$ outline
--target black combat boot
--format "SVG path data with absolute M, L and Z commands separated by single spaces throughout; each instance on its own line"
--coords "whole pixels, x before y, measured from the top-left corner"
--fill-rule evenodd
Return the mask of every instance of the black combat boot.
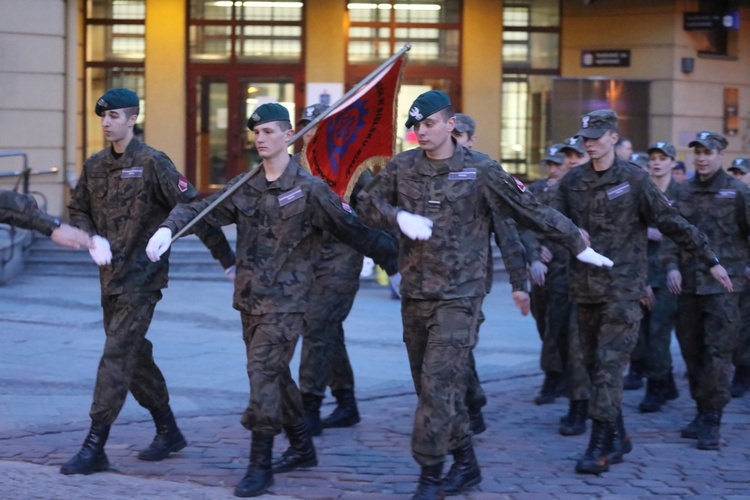
M 668 401 L 676 400 L 679 396 L 679 392 L 676 386 L 675 380 L 672 372 L 671 371 L 667 379 L 664 397 Z
M 742 397 L 750 388 L 750 369 L 746 367 L 736 367 L 731 384 L 731 396 L 734 398 Z
M 468 488 L 478 485 L 482 481 L 480 469 L 470 440 L 464 445 L 451 451 L 454 458 L 454 462 L 442 482 L 444 492 L 447 496 L 456 495 Z
M 561 373 L 554 372 L 545 372 L 545 378 L 539 393 L 534 400 L 535 404 L 539 405 L 550 404 L 554 402 L 557 397 L 561 396 L 564 389 L 564 379 Z
M 337 405 L 331 414 L 322 421 L 322 429 L 349 427 L 355 425 L 360 422 L 360 418 L 353 389 L 332 390 L 332 393 L 337 401 Z
M 321 423 L 320 414 L 320 409 L 323 398 L 309 393 L 303 393 L 301 394 L 304 412 L 304 417 L 308 427 L 309 434 L 312 436 L 319 436 L 322 432 L 323 428 Z
M 285 427 L 285 431 L 290 443 L 289 447 L 278 459 L 273 462 L 273 473 L 279 473 L 288 472 L 300 468 L 312 467 L 318 464 L 315 450 L 312 439 L 309 434 L 304 420 L 299 423 L 289 427 Z
M 442 487 L 442 473 L 443 463 L 435 465 L 422 467 L 416 492 L 412 497 L 412 500 L 443 500 L 445 497 Z
M 699 429 L 697 435 L 697 448 L 703 450 L 719 450 L 720 446 L 720 426 L 722 415 L 722 410 L 706 410 L 703 415 L 702 424 Z
M 697 439 L 699 431 L 703 424 L 704 415 L 705 411 L 700 404 L 697 404 L 697 412 L 693 420 L 685 427 L 681 431 L 681 436 L 684 438 Z
M 627 433 L 624 426 L 624 421 L 622 411 L 619 412 L 614 428 L 611 446 L 607 454 L 607 459 L 610 464 L 620 464 L 623 460 L 623 456 L 632 451 L 632 442 L 630 437 Z
M 612 446 L 614 427 L 612 423 L 605 422 L 592 419 L 592 427 L 589 444 L 583 456 L 577 462 L 575 470 L 579 473 L 592 474 L 600 474 L 609 470 L 609 461 L 607 455 Z
M 646 392 L 643 399 L 638 407 L 639 411 L 643 413 L 651 413 L 660 411 L 661 407 L 666 401 L 667 382 L 654 379 L 647 379 L 647 385 Z
M 571 436 L 584 434 L 586 430 L 586 422 L 588 415 L 587 411 L 588 405 L 588 400 L 571 400 L 569 404 L 569 413 L 561 420 L 561 424 L 559 428 L 559 433 L 564 436 Z
M 60 472 L 67 475 L 76 474 L 82 474 L 87 475 L 95 472 L 104 471 L 109 468 L 109 462 L 104 450 L 104 446 L 108 438 L 110 429 L 110 425 L 92 421 L 91 427 L 89 432 L 83 443 L 81 450 L 65 464 L 61 467 Z
M 146 461 L 159 461 L 167 458 L 170 453 L 179 451 L 187 446 L 187 442 L 177 426 L 171 409 L 168 405 L 165 409 L 151 411 L 156 427 L 156 434 L 152 442 L 149 447 L 143 450 L 138 455 L 138 459 Z
M 240 497 L 255 497 L 264 494 L 273 483 L 273 475 L 271 463 L 272 459 L 272 451 L 274 439 L 274 435 L 257 432 L 253 432 L 252 435 L 249 464 L 245 475 L 234 491 L 234 495 Z
M 623 381 L 623 390 L 636 390 L 643 387 L 643 379 L 644 363 L 641 361 L 631 361 L 630 363 L 628 372 Z

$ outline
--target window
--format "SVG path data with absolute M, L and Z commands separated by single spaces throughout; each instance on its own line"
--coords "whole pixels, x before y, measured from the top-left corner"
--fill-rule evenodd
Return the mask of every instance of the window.
M 142 126 L 145 114 L 144 99 L 145 19 L 145 0 L 87 0 L 84 24 L 85 56 L 84 69 L 85 73 L 84 94 L 84 157 L 106 147 L 106 141 L 97 122 L 89 123 L 95 104 L 95 100 L 110 88 L 125 87 L 134 90 L 142 100 L 138 124 Z
M 460 14 L 461 5 L 459 0 L 391 0 L 387 2 L 376 3 L 348 2 L 347 9 L 349 17 L 348 46 L 348 64 L 377 64 L 397 51 L 407 42 L 411 44 L 409 55 L 410 64 L 459 66 Z
M 304 2 L 275 0 L 267 1 L 234 1 L 190 0 L 189 36 L 189 49 L 191 62 L 252 62 L 275 63 L 300 63 L 302 59 L 302 31 Z
M 504 3 L 503 16 L 503 61 L 501 154 L 504 168 L 513 174 L 536 179 L 540 174 L 539 162 L 543 155 L 545 147 L 551 143 L 547 118 L 553 77 L 559 76 L 559 65 L 560 9 L 559 0 L 509 0 Z

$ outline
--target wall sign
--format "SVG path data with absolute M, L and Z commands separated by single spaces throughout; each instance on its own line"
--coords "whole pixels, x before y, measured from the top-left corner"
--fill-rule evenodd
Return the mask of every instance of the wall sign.
M 583 50 L 581 53 L 581 66 L 585 68 L 590 67 L 630 67 L 630 50 L 622 49 L 616 49 L 614 50 L 597 50 L 591 51 Z

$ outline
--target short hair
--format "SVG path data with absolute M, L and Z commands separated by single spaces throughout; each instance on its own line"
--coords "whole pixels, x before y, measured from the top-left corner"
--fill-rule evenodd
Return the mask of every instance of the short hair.
M 284 132 L 293 128 L 290 121 L 282 120 L 284 121 L 278 121 L 280 130 Z
M 139 106 L 133 106 L 135 107 L 131 107 L 123 108 L 123 113 L 125 114 L 126 118 L 128 118 L 134 115 L 139 115 Z
M 626 142 L 632 142 L 628 137 L 624 136 L 619 136 L 617 142 L 616 140 L 615 147 L 616 147 L 620 146 Z M 612 130 L 617 133 L 619 129 L 615 128 Z
M 448 105 L 448 106 L 439 111 L 439 112 L 443 118 L 447 121 L 451 118 L 455 116 L 456 112 L 454 107 L 452 105 Z

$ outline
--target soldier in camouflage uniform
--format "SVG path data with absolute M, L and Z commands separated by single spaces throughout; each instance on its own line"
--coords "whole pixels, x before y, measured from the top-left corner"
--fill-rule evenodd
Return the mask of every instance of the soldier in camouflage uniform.
M 524 317 L 529 313 L 530 301 L 527 290 L 527 277 L 525 252 L 515 223 L 512 219 L 505 219 L 498 217 L 493 217 L 491 228 L 494 234 L 496 243 L 501 252 L 501 256 L 512 288 L 512 298 Z M 473 350 L 469 355 L 469 370 L 467 377 L 465 402 L 473 435 L 479 434 L 487 430 L 481 409 L 487 402 L 486 396 L 478 377 Z M 457 144 L 472 150 L 476 138 L 476 122 L 466 114 L 456 113 L 456 126 L 451 133 Z M 486 293 L 490 293 L 494 278 L 494 266 L 492 258 L 488 258 L 487 279 L 487 286 Z M 486 319 L 481 308 L 477 325 L 478 330 Z
M 567 264 L 569 253 L 565 248 L 550 242 L 538 239 L 532 231 L 522 231 L 523 239 L 530 266 L 531 284 L 531 312 L 535 319 L 542 344 L 540 359 L 540 367 L 545 375 L 543 383 L 539 393 L 534 400 L 537 405 L 550 404 L 563 393 L 567 353 L 563 347 L 567 345 L 567 325 L 570 314 L 568 301 Z M 556 144 L 548 148 L 547 154 L 542 160 L 542 166 L 548 170 L 548 178 L 539 180 L 529 185 L 529 190 L 542 204 L 549 205 L 552 193 L 560 180 L 568 171 L 562 151 L 562 144 Z
M 455 124 L 455 113 L 446 94 L 439 91 L 429 91 L 419 96 L 410 109 L 406 128 L 414 126 L 421 148 L 397 154 L 359 195 L 361 217 L 375 227 L 401 231 L 399 264 L 402 276 L 401 286 L 404 338 L 418 400 L 412 437 L 412 453 L 422 470 L 414 498 L 440 498 L 445 493 L 454 494 L 481 482 L 481 475 L 473 449 L 468 416 L 464 402 L 469 353 L 476 342 L 478 315 L 486 287 L 490 224 L 494 216 L 509 217 L 560 241 L 581 259 L 602 265 L 608 260 L 586 246 L 575 226 L 555 211 L 541 205 L 489 157 L 457 145 L 451 134 Z M 448 449 L 453 454 L 454 462 L 446 477 L 442 478 L 442 468 Z
M 677 312 L 677 298 L 666 287 L 666 270 L 660 259 L 660 248 L 663 235 L 656 227 L 648 227 L 648 285 L 651 291 L 642 308 L 644 316 L 641 322 L 638 342 L 633 352 L 639 351 L 643 374 L 647 379 L 647 386 L 645 395 L 638 407 L 640 412 L 657 412 L 666 401 L 675 399 L 679 396 L 672 373 L 671 339 Z M 649 170 L 651 179 L 672 205 L 677 195 L 678 184 L 670 178 L 676 155 L 674 146 L 666 142 L 660 141 L 649 146 Z M 631 366 L 635 356 L 631 353 Z
M 667 285 L 672 292 L 680 295 L 676 333 L 687 368 L 691 396 L 696 401 L 697 411 L 695 418 L 680 432 L 684 438 L 697 438 L 698 449 L 715 450 L 720 448 L 720 427 L 723 409 L 730 399 L 730 377 L 732 366 L 732 354 L 738 337 L 739 309 L 739 297 L 746 284 L 745 270 L 750 256 L 748 241 L 750 234 L 750 191 L 747 186 L 724 171 L 721 166 L 727 140 L 718 133 L 703 130 L 689 145 L 694 151 L 695 177 L 680 185 L 675 204 L 681 215 L 705 232 L 718 254 L 731 279 L 729 286 L 721 287 L 710 278 L 715 267 L 681 251 L 678 263 L 673 259 L 668 262 Z
M 578 322 L 585 362 L 588 367 L 592 385 L 592 393 L 588 407 L 592 428 L 588 448 L 576 465 L 576 472 L 598 474 L 609 469 L 610 463 L 619 463 L 632 446 L 625 431 L 621 408 L 623 371 L 637 339 L 641 316 L 640 301 L 645 297 L 647 282 L 647 228 L 653 223 L 658 229 L 712 268 L 712 275 L 727 285 L 731 284 L 725 270 L 718 264 L 705 236 L 676 213 L 644 171 L 616 157 L 613 149 L 618 137 L 617 114 L 611 110 L 598 110 L 583 116 L 577 135 L 582 137 L 591 161 L 572 170 L 561 181 L 554 202 L 555 206 L 588 234 L 592 245 L 604 248 L 613 256 L 614 265 L 611 269 L 587 267 L 572 260 L 570 277 L 572 294 L 577 304 Z
M 71 223 L 92 235 L 97 247 L 90 252 L 98 264 L 112 263 L 99 268 L 106 341 L 98 369 L 91 411 L 91 429 L 80 451 L 60 469 L 63 474 L 84 474 L 107 469 L 108 462 L 104 449 L 110 427 L 120 412 L 128 392 L 153 416 L 157 432 L 152 444 L 138 455 L 141 460 L 158 461 L 186 446 L 186 441 L 177 426 L 169 404 L 169 395 L 164 377 L 153 359 L 151 343 L 146 337 L 156 303 L 160 300 L 168 279 L 168 262 L 151 263 L 144 252 L 149 238 L 174 205 L 194 199 L 199 194 L 177 170 L 166 155 L 133 138 L 133 129 L 138 113 L 139 99 L 131 89 L 111 89 L 97 101 L 95 111 L 101 118 L 102 129 L 111 146 L 87 159 L 69 206 Z M 226 269 L 234 265 L 234 255 L 222 232 L 205 227 L 200 237 Z M 110 255 L 108 239 L 114 249 Z
M 46 236 L 50 237 L 52 241 L 59 245 L 76 249 L 93 247 L 92 239 L 89 234 L 79 229 L 63 223 L 55 217 L 49 215 L 40 210 L 36 201 L 31 195 L 18 193 L 6 190 L 0 190 L 0 223 L 8 224 L 16 227 L 38 231 Z
M 750 388 L 750 281 L 749 279 L 740 295 L 740 319 L 737 344 L 733 354 L 733 363 L 735 370 L 731 385 L 731 397 L 742 397 Z M 750 159 L 741 157 L 735 159 L 727 171 L 744 183 L 750 186 Z M 746 269 L 746 276 L 750 270 Z
M 324 231 L 318 249 L 314 252 L 313 283 L 305 321 L 299 371 L 299 386 L 307 422 L 311 435 L 318 436 L 324 428 L 347 427 L 357 424 L 360 419 L 354 394 L 354 376 L 345 345 L 343 324 L 351 309 L 359 286 L 359 279 L 363 262 L 363 254 L 335 238 L 331 233 Z M 336 399 L 337 405 L 332 414 L 321 422 L 320 409 L 327 385 L 331 387 L 332 394 Z M 305 126 L 323 113 L 327 106 L 319 103 L 306 107 L 301 118 L 296 126 Z M 350 207 L 356 210 L 356 195 L 372 178 L 372 173 L 366 169 L 356 182 L 350 198 Z M 306 146 L 317 129 L 312 128 L 303 135 L 303 141 Z M 302 155 L 295 155 L 295 159 L 299 164 Z
M 251 398 L 242 418 L 242 425 L 252 431 L 249 465 L 245 476 L 235 490 L 236 496 L 247 497 L 261 495 L 273 483 L 273 474 L 317 465 L 316 452 L 305 421 L 300 393 L 291 375 L 289 365 L 298 337 L 303 331 L 313 280 L 313 256 L 324 230 L 361 252 L 371 253 L 391 274 L 396 272 L 397 248 L 392 237 L 363 225 L 356 216 L 344 207 L 341 200 L 324 182 L 305 171 L 286 152 L 293 135 L 288 110 L 276 102 L 258 106 L 247 122 L 253 132 L 262 164 L 249 174 L 249 180 L 206 215 L 204 220 L 213 227 L 237 223 L 237 268 L 233 306 L 241 312 Z M 148 250 L 149 257 L 156 260 L 169 247 L 171 237 L 206 207 L 240 181 L 240 177 L 234 179 L 221 191 L 201 201 L 176 207 L 151 239 Z M 274 438 L 284 428 L 291 445 L 277 461 L 270 462 Z

